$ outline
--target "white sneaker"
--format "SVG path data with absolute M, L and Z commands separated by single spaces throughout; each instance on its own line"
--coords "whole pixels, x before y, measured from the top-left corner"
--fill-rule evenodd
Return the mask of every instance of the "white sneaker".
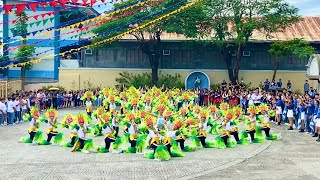
M 282 140 L 282 134 L 280 132 L 278 138 L 280 140 Z
M 20 122 L 18 121 L 17 121 L 13 124 L 18 124 Z
M 160 162 L 162 160 L 158 158 L 154 158 L 154 161 L 156 161 Z
M 39 144 L 35 141 L 33 141 L 32 144 L 33 146 L 37 146 Z
M 59 146 L 59 144 L 55 143 L 50 144 L 53 146 Z
M 4 126 L 4 124 L 1 124 L 1 126 Z
M 89 151 L 85 150 L 82 150 L 80 151 L 86 154 L 89 154 Z
M 21 120 L 20 123 L 21 123 L 25 122 Z
M 116 154 L 120 154 L 124 151 L 120 150 L 115 152 Z

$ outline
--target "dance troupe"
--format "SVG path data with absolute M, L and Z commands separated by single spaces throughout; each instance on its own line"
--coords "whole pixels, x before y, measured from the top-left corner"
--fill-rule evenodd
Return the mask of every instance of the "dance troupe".
M 129 89 L 119 94 L 115 89 L 109 88 L 104 88 L 101 92 L 101 96 L 104 98 L 102 106 L 93 111 L 93 101 L 96 99 L 92 92 L 87 91 L 82 98 L 85 103 L 86 109 L 86 113 L 80 113 L 76 115 L 67 114 L 62 121 L 57 119 L 58 110 L 52 109 L 48 109 L 43 118 L 40 113 L 37 107 L 32 107 L 29 114 L 24 115 L 23 119 L 31 122 L 28 130 L 29 136 L 20 138 L 20 142 L 36 145 L 57 145 L 71 148 L 73 153 L 79 151 L 86 153 L 92 152 L 103 153 L 113 152 L 114 153 L 138 153 L 149 159 L 160 160 L 168 160 L 174 157 L 183 157 L 185 152 L 190 152 L 195 151 L 199 148 L 233 148 L 237 145 L 247 145 L 251 143 L 262 143 L 266 140 L 276 140 L 281 138 L 281 134 L 271 134 L 270 118 L 275 117 L 275 112 L 269 109 L 267 105 L 251 106 L 248 109 L 248 114 L 244 114 L 242 108 L 238 106 L 234 107 L 230 107 L 228 103 L 221 103 L 218 107 L 214 105 L 207 107 L 202 107 L 193 104 L 196 95 L 191 91 L 183 91 L 176 89 L 164 92 L 160 89 L 155 87 L 143 93 L 131 86 Z M 87 138 L 90 137 L 104 136 L 104 145 L 95 145 L 93 138 Z M 65 138 L 64 134 L 58 131 L 62 128 L 67 128 L 69 131 L 69 138 Z M 45 123 L 47 127 L 46 132 L 46 138 L 40 129 L 40 125 Z M 213 134 L 212 141 L 209 141 L 208 134 Z M 242 132 L 239 127 L 240 123 L 244 124 Z M 121 137 L 119 130 L 123 131 Z

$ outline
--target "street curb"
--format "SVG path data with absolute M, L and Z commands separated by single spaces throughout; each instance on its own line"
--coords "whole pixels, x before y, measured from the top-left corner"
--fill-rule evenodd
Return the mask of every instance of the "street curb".
M 216 168 L 200 172 L 195 174 L 189 175 L 179 178 L 177 179 L 182 180 L 187 180 L 192 179 L 199 178 L 202 176 L 210 174 L 227 168 L 234 166 L 243 162 L 253 157 L 267 149 L 270 145 L 271 145 L 272 141 L 266 141 L 265 143 L 256 149 L 245 156 L 245 157 L 237 159 L 222 165 Z

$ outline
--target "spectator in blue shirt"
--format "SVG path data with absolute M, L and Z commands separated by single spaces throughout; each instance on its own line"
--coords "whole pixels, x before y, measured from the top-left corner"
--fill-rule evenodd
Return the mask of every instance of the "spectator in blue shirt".
M 315 93 L 312 86 L 311 88 L 310 86 L 310 91 L 308 93 L 311 98 L 314 98 L 315 97 Z
M 265 91 L 269 90 L 270 86 L 270 82 L 267 78 L 266 81 L 264 83 L 264 90 L 267 90 Z
M 308 133 L 311 133 L 310 123 L 313 115 L 315 106 L 314 105 L 313 101 L 311 97 L 309 97 L 309 99 L 307 103 L 306 104 L 306 112 L 307 116 L 306 121 L 307 119 L 306 123 L 306 127 L 307 125 L 306 129 Z
M 278 82 L 277 81 L 277 86 L 278 90 L 281 90 L 282 88 L 282 82 L 280 78 Z
M 301 126 L 299 132 L 304 132 L 305 126 L 305 107 L 302 99 L 299 99 L 299 118 L 301 122 Z

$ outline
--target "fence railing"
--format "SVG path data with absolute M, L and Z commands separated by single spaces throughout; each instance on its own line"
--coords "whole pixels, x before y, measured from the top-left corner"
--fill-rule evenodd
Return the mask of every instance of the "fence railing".
M 18 90 L 22 90 L 22 81 L 20 80 L 0 80 L 0 97 L 3 98 L 7 99 L 8 97 L 8 95 L 10 95 Z

